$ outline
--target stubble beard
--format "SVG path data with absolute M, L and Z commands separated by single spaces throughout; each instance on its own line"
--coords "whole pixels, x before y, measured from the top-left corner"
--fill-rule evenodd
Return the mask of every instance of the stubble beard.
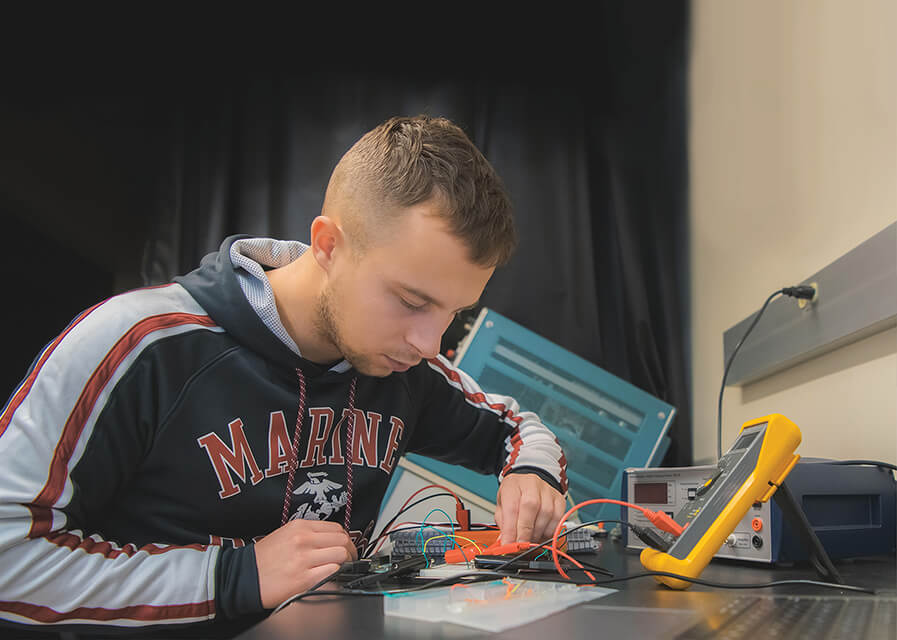
M 354 351 L 346 345 L 341 333 L 337 319 L 339 315 L 332 291 L 325 289 L 319 295 L 316 306 L 315 323 L 317 331 L 333 344 L 356 371 L 365 375 L 382 377 L 389 374 L 371 365 L 369 357 Z

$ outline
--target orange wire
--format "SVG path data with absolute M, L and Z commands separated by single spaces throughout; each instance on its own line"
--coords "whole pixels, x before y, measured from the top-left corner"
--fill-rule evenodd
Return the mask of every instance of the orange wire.
M 558 554 L 566 557 L 583 569 L 582 565 L 577 562 L 562 552 L 557 547 L 557 540 L 560 534 L 561 529 L 568 518 L 576 511 L 585 506 L 601 503 L 605 503 L 616 504 L 640 510 L 647 516 L 650 512 L 648 509 L 634 504 L 622 501 L 610 499 L 591 499 L 575 505 L 562 516 L 554 532 L 550 549 L 552 553 L 552 558 L 556 569 L 563 577 L 569 580 L 569 575 L 562 568 L 558 559 Z M 586 572 L 593 581 L 596 580 L 590 573 Z
M 556 541 L 557 531 L 552 541 L 553 542 L 553 549 L 556 553 L 569 561 L 579 568 L 583 569 L 590 579 L 595 580 L 594 576 L 586 570 L 584 566 L 575 559 L 566 553 L 554 547 Z M 565 578 L 570 579 L 568 575 L 561 570 L 559 564 L 555 559 L 555 565 L 558 570 Z M 538 547 L 539 545 L 532 543 L 525 543 L 530 547 Z M 562 523 L 566 518 L 566 517 L 561 520 Z
M 597 580 L 589 571 L 585 570 L 585 567 L 571 556 L 564 552 L 559 550 L 556 550 L 558 554 L 571 562 L 579 568 L 583 569 L 586 575 L 593 581 Z M 556 563 L 556 567 L 560 570 L 560 566 L 559 563 Z

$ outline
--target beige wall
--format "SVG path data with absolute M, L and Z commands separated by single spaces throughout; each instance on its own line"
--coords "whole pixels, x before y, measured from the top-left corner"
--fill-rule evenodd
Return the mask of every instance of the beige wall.
M 694 450 L 696 464 L 716 459 L 716 405 L 723 371 L 722 332 L 757 310 L 771 292 L 805 279 L 897 219 L 897 2 L 892 0 L 694 0 L 690 78 L 691 247 Z M 741 388 L 728 386 L 723 400 L 723 451 L 732 443 L 735 431 L 744 421 L 776 411 L 797 422 L 804 436 L 798 453 L 806 457 L 869 458 L 897 463 L 897 329 L 892 328 Z

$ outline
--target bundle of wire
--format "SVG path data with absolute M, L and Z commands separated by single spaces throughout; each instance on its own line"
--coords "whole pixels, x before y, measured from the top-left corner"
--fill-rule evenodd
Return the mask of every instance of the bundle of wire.
M 605 519 L 586 522 L 569 527 L 570 518 L 580 509 L 586 506 L 602 503 L 616 504 L 642 511 L 654 526 L 674 536 L 681 535 L 682 527 L 663 512 L 654 512 L 632 503 L 610 499 L 592 499 L 575 504 L 561 518 L 551 538 L 539 543 L 528 543 L 527 548 L 491 571 L 480 570 L 460 573 L 413 587 L 381 590 L 366 590 L 347 588 L 339 590 L 320 590 L 322 586 L 339 577 L 340 569 L 307 590 L 284 601 L 274 610 L 275 614 L 289 604 L 311 596 L 374 596 L 413 592 L 460 583 L 464 584 L 506 577 L 522 578 L 517 572 L 504 571 L 519 560 L 531 554 L 536 548 L 545 548 L 551 555 L 556 570 L 560 577 L 526 575 L 525 580 L 563 582 L 586 586 L 597 586 L 650 576 L 665 576 L 715 588 L 732 589 L 764 588 L 797 584 L 874 594 L 875 590 L 864 587 L 804 579 L 788 579 L 752 584 L 721 583 L 667 572 L 649 571 L 619 577 L 597 580 L 583 564 L 558 548 L 559 539 L 581 528 L 600 524 L 616 523 L 636 531 L 637 526 L 625 521 Z M 459 509 L 463 509 L 463 503 L 452 490 L 434 483 L 420 489 L 410 496 L 394 516 L 383 528 L 380 534 L 371 540 L 362 557 L 368 557 L 378 549 L 389 534 L 396 531 L 418 529 L 427 524 L 425 518 L 423 522 L 393 524 L 403 512 L 427 500 L 439 497 L 454 497 Z M 574 580 L 560 563 L 560 557 L 569 560 L 579 572 L 584 573 L 588 580 Z M 448 519 L 449 533 L 432 537 L 422 543 L 422 551 L 428 542 L 436 537 L 458 537 L 454 532 L 455 523 L 442 509 L 434 509 L 429 513 L 442 512 Z M 428 495 L 412 503 L 415 496 L 430 488 L 442 489 L 446 492 Z M 495 525 L 475 525 L 485 528 L 496 529 Z M 406 524 L 413 525 L 403 529 L 399 527 Z
M 449 526 L 451 532 L 445 536 L 451 539 L 453 546 L 457 546 L 457 540 L 469 541 L 465 538 L 455 533 L 455 530 L 463 528 L 459 515 L 466 510 L 463 502 L 457 494 L 449 488 L 438 484 L 430 484 L 419 489 L 410 495 L 394 515 L 383 527 L 380 533 L 370 541 L 361 556 L 367 558 L 377 553 L 386 541 L 391 533 L 410 530 L 419 529 L 421 533 L 421 547 L 424 551 L 428 542 L 436 538 L 432 537 L 428 540 L 423 539 L 424 526 L 441 527 Z M 412 508 L 426 501 L 442 497 L 454 497 L 456 505 L 456 523 L 443 509 L 432 509 L 421 522 L 404 522 L 393 524 L 401 515 Z M 438 512 L 446 516 L 448 523 L 432 524 L 427 522 L 430 516 Z M 497 530 L 497 525 L 467 523 L 470 529 Z M 442 492 L 431 494 L 412 502 L 416 496 L 429 489 L 442 489 Z

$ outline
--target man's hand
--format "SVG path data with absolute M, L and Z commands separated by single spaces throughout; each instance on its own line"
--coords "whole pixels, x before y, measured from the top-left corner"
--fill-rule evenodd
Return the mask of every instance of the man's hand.
M 299 519 L 290 521 L 255 544 L 255 552 L 262 606 L 267 609 L 274 608 L 290 597 L 306 590 L 336 571 L 342 563 L 357 559 L 357 552 L 344 528 L 337 522 Z
M 502 544 L 517 542 L 541 542 L 550 537 L 565 511 L 565 499 L 560 493 L 536 474 L 516 473 L 507 475 L 502 479 L 497 496 L 497 505 L 495 520 L 501 531 L 500 540 Z

